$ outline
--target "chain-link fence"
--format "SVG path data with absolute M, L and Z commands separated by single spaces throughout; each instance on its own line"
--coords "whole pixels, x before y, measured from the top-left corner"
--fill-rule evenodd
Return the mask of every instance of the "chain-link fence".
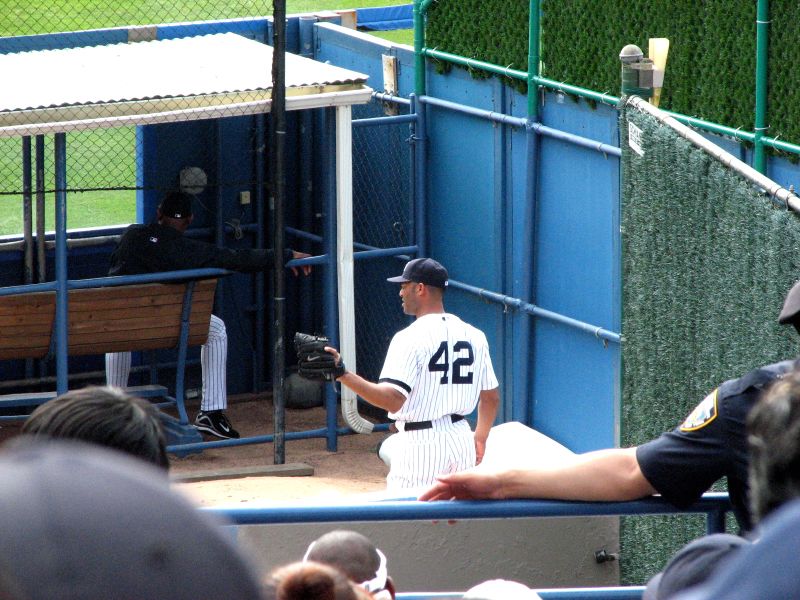
M 0 234 L 21 235 L 24 199 L 45 199 L 43 215 L 34 200 L 34 220 L 53 230 L 57 164 L 53 132 L 65 131 L 65 190 L 68 196 L 67 227 L 106 226 L 151 219 L 154 203 L 165 191 L 181 185 L 179 174 L 188 166 L 201 168 L 208 180 L 194 200 L 194 224 L 210 242 L 219 226 L 225 227 L 224 245 L 250 245 L 259 228 L 270 244 L 269 173 L 271 119 L 255 117 L 251 103 L 269 98 L 246 86 L 226 87 L 228 71 L 257 66 L 260 72 L 253 75 L 271 87 L 271 61 L 260 54 L 271 32 L 265 17 L 272 12 L 272 2 L 188 3 L 145 2 L 124 6 L 104 0 L 68 2 L 56 0 L 44 7 L 28 6 L 18 19 L 0 18 L 0 59 L 27 58 L 35 75 L 27 94 L 0 90 L 0 128 L 27 126 L 16 134 L 0 134 Z M 412 245 L 411 173 L 408 124 L 353 128 L 355 250 Z M 357 261 L 355 274 L 358 360 L 361 373 L 377 378 L 391 335 L 406 324 L 394 287 L 385 282 L 386 274 L 401 269 L 404 261 L 392 258 Z M 287 113 L 285 218 L 287 225 L 315 232 L 325 208 L 320 181 L 325 164 L 303 165 L 329 151 L 324 140 L 303 130 L 300 110 Z M 198 117 L 191 112 L 202 108 L 197 97 L 216 94 L 232 105 L 223 116 Z M 219 38 L 223 49 L 249 44 L 238 57 L 251 59 L 234 61 L 211 48 L 191 45 L 201 38 Z M 354 106 L 354 119 L 383 115 L 381 105 Z M 222 81 L 194 90 L 199 78 L 191 75 L 203 67 L 206 80 Z M 68 106 L 58 99 L 59 84 L 74 89 Z M 159 116 L 156 120 L 141 122 L 133 104 Z M 317 255 L 321 248 L 290 238 L 287 242 Z M 114 88 L 138 77 L 144 88 Z M 226 295 L 224 285 L 219 296 L 249 298 L 249 290 Z M 313 314 L 292 315 L 306 327 Z M 57 78 L 60 64 L 69 77 Z M 65 121 L 82 122 L 80 126 L 62 126 Z M 242 17 L 215 26 L 210 22 Z M 126 124 L 125 118 L 136 115 L 135 123 Z M 108 89 L 123 89 L 110 98 Z
M 56 106 L 47 111 L 51 91 L 63 86 L 76 86 L 85 90 L 83 97 L 76 91 L 76 97 L 95 104 L 95 114 L 104 115 L 99 105 L 108 103 L 108 115 L 119 115 L 118 98 L 103 97 L 103 82 L 126 76 L 135 76 L 124 55 L 128 41 L 153 39 L 153 24 L 180 24 L 182 37 L 209 33 L 202 22 L 251 17 L 263 17 L 272 13 L 272 0 L 236 0 L 226 3 L 209 0 L 193 2 L 167 2 L 160 0 L 126 3 L 109 0 L 33 0 L 0 10 L 0 56 L 15 53 L 29 53 L 31 87 L 44 90 L 39 96 L 22 94 L 8 87 L 0 95 L 6 97 L 3 108 L 5 126 L 31 121 L 30 108 L 41 108 L 34 121 L 52 120 Z M 136 158 L 142 149 L 133 126 L 116 126 L 69 133 L 67 137 L 67 191 L 71 193 L 68 226 L 73 227 L 97 226 L 135 221 L 135 190 L 147 185 L 137 180 Z M 16 234 L 22 231 L 22 197 L 25 186 L 22 137 L 0 137 L 0 234 Z M 43 216 L 48 230 L 53 227 L 53 163 L 52 138 L 47 136 L 41 164 L 37 163 L 34 148 L 30 158 L 35 170 L 41 170 L 44 179 L 31 178 L 34 191 L 44 195 L 47 207 Z M 92 64 L 105 64 L 107 69 L 87 73 L 74 63 L 60 62 L 70 60 L 62 53 L 53 51 L 78 48 L 84 58 L 93 47 L 100 59 Z M 172 100 L 162 99 L 162 111 L 179 111 L 193 108 L 190 99 L 177 97 Z M 36 81 L 36 67 L 50 60 L 49 81 Z M 141 66 L 156 72 L 158 59 Z M 73 72 L 78 81 L 59 77 Z M 191 53 L 175 60 L 191 60 Z M 19 105 L 8 105 L 17 97 Z
M 407 246 L 414 243 L 410 182 L 411 178 L 408 124 L 355 127 L 353 138 L 353 160 L 354 206 L 353 216 L 354 240 L 360 247 L 387 248 Z M 403 261 L 392 257 L 357 261 L 355 272 L 355 291 L 358 371 L 368 378 L 377 379 L 392 335 L 407 324 L 407 319 L 401 312 L 397 286 L 386 283 L 386 273 L 396 274 L 402 271 Z M 354 113 L 355 118 L 383 116 L 379 105 L 358 107 Z
M 162 23 L 180 23 L 272 15 L 273 0 L 233 0 L 226 2 L 215 0 L 196 0 L 189 2 L 166 0 L 138 0 L 134 2 L 120 2 L 116 0 L 28 0 L 24 2 L 13 2 L 14 6 L 5 5 L 0 15 L 0 36 L 5 37 L 34 35 L 58 32 L 81 31 Z M 86 33 L 83 38 L 90 41 L 91 35 Z

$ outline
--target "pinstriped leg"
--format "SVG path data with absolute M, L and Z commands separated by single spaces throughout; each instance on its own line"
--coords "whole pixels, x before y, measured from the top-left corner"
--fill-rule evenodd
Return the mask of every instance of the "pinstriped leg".
M 475 466 L 476 458 L 474 439 L 474 434 L 466 423 L 453 424 L 453 429 L 448 437 L 450 445 L 450 450 L 449 467 L 447 472 L 456 472 L 471 468 Z
M 225 409 L 227 405 L 226 388 L 227 342 L 226 328 L 223 320 L 212 314 L 209 327 L 209 335 L 206 344 L 201 347 L 202 385 L 202 394 L 201 411 L 208 411 Z
M 105 357 L 106 385 L 123 388 L 127 387 L 131 366 L 132 357 L 130 352 L 122 352 L 118 353 L 107 353 Z
M 437 475 L 456 472 L 475 466 L 475 456 L 474 437 L 469 425 L 465 420 L 455 424 L 447 425 L 440 429 L 417 431 L 399 435 L 401 441 L 393 451 L 390 469 L 387 479 L 387 490 L 393 492 L 411 488 L 427 487 L 435 483 Z

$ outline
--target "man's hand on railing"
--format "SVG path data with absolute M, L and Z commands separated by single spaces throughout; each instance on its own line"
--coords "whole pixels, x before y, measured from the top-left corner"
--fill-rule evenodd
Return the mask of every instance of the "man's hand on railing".
M 421 501 L 448 500 L 453 499 L 500 499 L 504 498 L 500 477 L 496 474 L 473 471 L 463 471 L 454 474 L 442 475 L 437 478 L 438 482 L 417 498 Z

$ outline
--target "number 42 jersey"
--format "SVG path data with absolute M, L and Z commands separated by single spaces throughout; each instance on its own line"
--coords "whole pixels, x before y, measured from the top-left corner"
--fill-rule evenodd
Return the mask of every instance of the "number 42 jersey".
M 420 317 L 411 325 L 395 334 L 390 344 L 379 381 L 393 386 L 405 396 L 406 401 L 398 412 L 388 414 L 390 418 L 401 421 L 420 421 L 433 420 L 449 414 L 467 415 L 475 409 L 481 391 L 497 388 L 498 382 L 492 365 L 486 338 L 483 332 L 450 313 L 435 313 Z

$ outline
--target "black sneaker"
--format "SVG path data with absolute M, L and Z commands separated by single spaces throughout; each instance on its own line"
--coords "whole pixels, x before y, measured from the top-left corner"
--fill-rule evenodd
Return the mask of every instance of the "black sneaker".
M 197 414 L 194 425 L 197 429 L 224 439 L 237 439 L 241 436 L 233 427 L 222 410 L 216 410 L 212 411 L 201 411 Z

